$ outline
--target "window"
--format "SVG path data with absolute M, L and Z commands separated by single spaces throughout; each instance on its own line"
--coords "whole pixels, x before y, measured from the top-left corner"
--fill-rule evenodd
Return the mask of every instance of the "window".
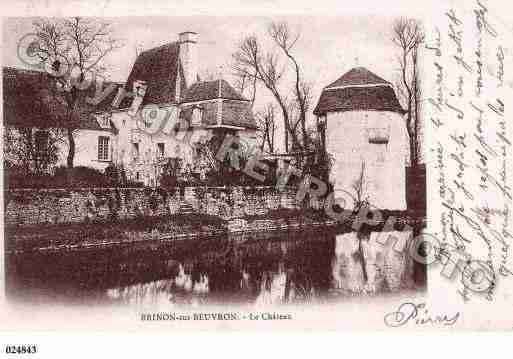
M 138 158 L 139 156 L 139 143 L 135 142 L 137 143 L 132 143 L 132 153 L 134 158 Z
M 110 128 L 110 116 L 107 114 L 102 114 L 97 116 L 97 119 L 99 123 L 100 127 L 105 128 Z
M 318 121 L 318 125 L 319 129 L 324 129 L 326 125 L 326 116 L 323 116 L 319 117 Z
M 369 143 L 374 144 L 387 144 L 389 141 L 390 133 L 390 129 L 388 128 L 369 128 L 368 131 L 368 139 Z
M 165 144 L 163 143 L 157 143 L 157 156 L 162 158 L 163 157 L 165 156 Z
M 202 109 L 198 107 L 194 107 L 196 108 L 193 108 L 191 125 L 194 126 L 199 126 L 201 125 L 202 115 Z
M 48 149 L 49 137 L 49 133 L 46 131 L 37 131 L 35 134 L 35 145 L 36 153 L 40 154 L 44 154 L 47 150 Z
M 108 161 L 109 159 L 109 137 L 103 136 L 99 136 L 98 139 L 98 160 L 103 161 Z

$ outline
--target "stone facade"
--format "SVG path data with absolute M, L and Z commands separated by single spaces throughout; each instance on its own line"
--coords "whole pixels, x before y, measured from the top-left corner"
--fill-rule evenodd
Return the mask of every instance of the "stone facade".
M 408 153 L 408 137 L 402 115 L 394 112 L 378 111 L 348 111 L 346 112 L 331 112 L 327 114 L 326 148 L 329 153 L 334 156 L 335 160 L 330 176 L 336 191 L 346 191 L 355 196 L 355 185 L 363 171 L 362 191 L 363 199 L 367 198 L 371 205 L 381 209 L 402 210 L 406 209 L 406 188 L 405 169 Z M 379 131 L 383 132 L 386 142 L 372 141 L 380 135 Z M 345 199 L 344 193 L 336 194 Z

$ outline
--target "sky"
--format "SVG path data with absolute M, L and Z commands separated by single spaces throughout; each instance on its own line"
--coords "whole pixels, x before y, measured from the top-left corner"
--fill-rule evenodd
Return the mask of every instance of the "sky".
M 302 34 L 293 51 L 302 68 L 304 78 L 313 85 L 313 103 L 309 118 L 313 120 L 313 108 L 317 102 L 323 88 L 354 67 L 363 66 L 390 82 L 396 82 L 399 68 L 396 58 L 399 51 L 392 42 L 392 17 L 372 16 L 297 16 L 279 16 L 271 17 L 222 16 L 130 17 L 102 18 L 112 24 L 113 36 L 123 40 L 124 46 L 107 56 L 104 63 L 108 69 L 107 75 L 110 80 L 122 82 L 126 81 L 136 57 L 136 51 L 144 50 L 177 40 L 178 33 L 185 31 L 193 31 L 198 33 L 198 71 L 204 77 L 208 73 L 223 77 L 233 84 L 234 80 L 231 74 L 232 55 L 236 50 L 238 44 L 244 36 L 255 34 L 267 47 L 271 44 L 266 32 L 268 24 L 272 21 L 286 21 L 294 31 L 298 31 Z M 9 18 L 4 21 L 3 31 L 3 66 L 27 68 L 18 58 L 16 49 L 19 41 L 24 35 L 32 32 L 32 24 L 35 18 Z M 254 109 L 256 112 L 272 99 L 265 89 L 259 87 Z M 293 83 L 291 78 L 285 78 L 282 87 L 285 92 Z

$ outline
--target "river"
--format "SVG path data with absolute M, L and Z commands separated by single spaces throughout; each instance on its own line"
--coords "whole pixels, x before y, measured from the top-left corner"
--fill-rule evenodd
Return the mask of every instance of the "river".
M 164 306 L 193 307 L 222 304 L 246 304 L 260 306 L 290 303 L 321 303 L 342 300 L 348 296 L 373 296 L 404 290 L 418 290 L 426 287 L 425 268 L 412 260 L 406 248 L 399 249 L 377 243 L 377 233 L 358 234 L 354 232 L 343 233 L 315 231 L 261 233 L 250 235 L 235 235 L 179 241 L 150 243 L 142 246 L 130 245 L 112 247 L 100 250 L 88 250 L 47 253 L 35 252 L 6 256 L 6 296 L 15 302 L 114 305 L 139 307 L 159 305 Z M 394 232 L 397 238 L 408 241 L 413 232 Z

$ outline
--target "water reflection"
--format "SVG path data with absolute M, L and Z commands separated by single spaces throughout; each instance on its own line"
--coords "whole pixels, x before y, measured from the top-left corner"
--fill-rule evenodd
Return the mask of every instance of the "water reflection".
M 333 266 L 334 289 L 346 294 L 373 294 L 385 291 L 396 291 L 414 287 L 413 278 L 414 264 L 409 255 L 407 245 L 411 239 L 412 231 L 399 232 L 398 231 L 380 233 L 376 232 L 366 233 L 357 233 L 353 232 L 342 234 L 336 236 L 335 254 Z M 385 236 L 381 240 L 378 236 Z
M 111 248 L 102 252 L 55 254 L 35 254 L 8 258 L 6 269 L 7 277 L 7 294 L 12 298 L 39 301 L 42 296 L 50 300 L 78 301 L 87 303 L 93 300 L 101 303 L 140 306 L 197 306 L 207 304 L 242 303 L 257 306 L 263 306 L 287 303 L 322 302 L 339 299 L 349 295 L 375 295 L 380 293 L 418 287 L 422 280 L 415 281 L 415 266 L 399 243 L 408 241 L 412 233 L 388 232 L 397 238 L 396 246 L 379 244 L 377 233 L 350 233 L 323 233 L 283 234 L 261 239 L 250 237 L 223 237 L 155 245 L 138 248 Z

